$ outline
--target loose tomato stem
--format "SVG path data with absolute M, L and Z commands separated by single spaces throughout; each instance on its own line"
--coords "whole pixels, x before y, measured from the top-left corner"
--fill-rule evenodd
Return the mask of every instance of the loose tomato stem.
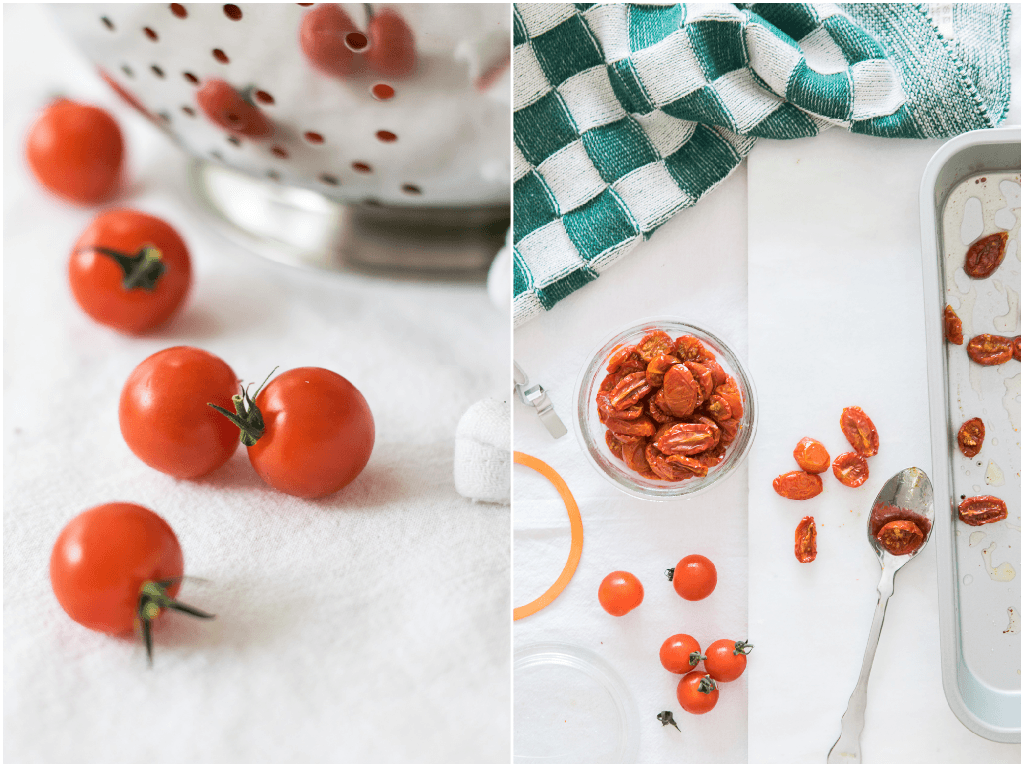
M 153 644 L 151 622 L 165 609 L 169 609 L 188 614 L 201 619 L 214 619 L 216 616 L 176 600 L 168 594 L 167 590 L 172 584 L 181 579 L 177 578 L 158 582 L 152 581 L 145 581 L 140 589 L 139 607 L 137 613 L 146 648 L 148 665 L 152 667 Z
M 665 574 L 668 580 L 671 581 L 673 580 L 675 568 L 670 568 L 666 569 Z
M 735 655 L 748 655 L 754 647 L 747 640 L 736 641 L 733 653 Z
M 716 684 L 710 676 L 704 676 L 698 684 L 697 691 L 702 693 L 707 694 L 718 689 Z
M 125 254 L 115 250 L 97 246 L 82 249 L 83 251 L 91 250 L 111 258 L 117 263 L 123 272 L 122 287 L 125 291 L 139 288 L 152 292 L 156 287 L 159 280 L 166 270 L 167 266 L 163 260 L 161 251 L 153 245 L 144 245 L 135 256 Z
M 681 731 L 674 719 L 672 712 L 668 710 L 657 713 L 657 719 L 661 722 L 663 726 L 670 725 L 675 727 L 677 731 Z
M 211 407 L 226 417 L 236 426 L 240 429 L 240 438 L 242 443 L 248 447 L 255 445 L 265 432 L 265 423 L 261 412 L 255 404 L 254 399 L 266 384 L 278 367 L 275 367 L 260 386 L 252 397 L 248 393 L 248 388 L 243 389 L 241 394 L 232 395 L 232 400 L 236 412 L 232 413 L 224 408 L 212 403 L 206 403 Z

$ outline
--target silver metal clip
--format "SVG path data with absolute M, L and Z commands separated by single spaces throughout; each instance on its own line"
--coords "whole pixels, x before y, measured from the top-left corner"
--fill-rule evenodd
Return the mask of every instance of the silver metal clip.
M 537 384 L 531 386 L 528 377 L 518 364 L 514 362 L 514 382 L 517 395 L 523 403 L 535 408 L 539 417 L 553 438 L 559 438 L 567 434 L 567 429 L 555 411 L 547 393 L 541 385 Z

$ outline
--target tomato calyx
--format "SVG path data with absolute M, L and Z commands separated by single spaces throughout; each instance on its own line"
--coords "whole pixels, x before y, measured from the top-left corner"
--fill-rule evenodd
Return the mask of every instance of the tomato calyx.
M 701 679 L 696 688 L 697 691 L 704 694 L 710 694 L 718 689 L 717 685 L 710 675 L 706 675 Z
M 674 719 L 672 712 L 668 710 L 666 710 L 657 714 L 657 719 L 661 722 L 663 726 L 670 725 L 675 727 L 677 731 L 681 731 Z
M 697 664 L 707 659 L 707 656 L 698 651 L 696 651 L 689 654 L 689 661 L 691 668 L 696 667 Z
M 745 640 L 736 641 L 734 646 L 733 655 L 749 655 L 749 654 L 753 648 L 752 644 Z
M 247 387 L 243 389 L 241 393 L 231 396 L 236 412 L 232 413 L 224 408 L 212 403 L 206 403 L 212 408 L 226 417 L 236 426 L 240 429 L 240 440 L 247 448 L 255 445 L 265 432 L 265 423 L 261 412 L 255 404 L 254 399 L 266 384 L 277 368 L 275 367 L 256 391 L 255 395 L 249 396 Z
M 111 249 L 99 246 L 84 247 L 80 252 L 93 251 L 112 258 L 121 269 L 123 274 L 122 287 L 125 291 L 140 288 L 151 292 L 155 290 L 159 280 L 167 268 L 160 250 L 151 244 L 146 244 L 134 256 Z
M 675 568 L 668 568 L 665 572 L 666 576 L 669 581 L 672 581 L 674 577 Z
M 146 647 L 148 665 L 152 666 L 153 644 L 151 623 L 165 608 L 203 619 L 214 619 L 216 616 L 180 602 L 169 595 L 167 591 L 179 578 L 160 581 L 145 581 L 140 588 L 139 604 L 137 612 L 138 620 Z

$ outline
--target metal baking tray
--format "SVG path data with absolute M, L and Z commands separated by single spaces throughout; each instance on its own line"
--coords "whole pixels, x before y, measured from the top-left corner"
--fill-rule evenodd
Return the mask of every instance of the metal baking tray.
M 944 144 L 927 165 L 921 188 L 922 252 L 933 480 L 936 506 L 934 543 L 937 558 L 939 615 L 943 688 L 952 711 L 968 729 L 993 741 L 1020 743 L 1021 720 L 1020 397 L 1020 363 L 1014 360 L 987 368 L 971 362 L 965 350 L 969 339 L 982 332 L 1014 337 L 1020 334 L 1020 127 L 968 132 Z M 969 242 L 998 230 L 1009 231 L 1006 255 L 998 269 L 985 280 L 971 280 L 962 269 Z M 993 495 L 1007 502 L 1008 519 L 975 528 L 958 520 L 957 507 L 962 496 Z M 987 431 L 980 454 L 969 460 L 959 451 L 955 436 L 962 422 L 977 415 L 982 418 Z M 942 318 L 947 303 L 954 307 L 963 322 L 964 345 L 945 343 Z

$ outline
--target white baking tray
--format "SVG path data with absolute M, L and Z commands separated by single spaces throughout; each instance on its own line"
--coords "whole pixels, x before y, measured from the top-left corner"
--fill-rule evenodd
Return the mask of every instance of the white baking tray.
M 971 731 L 994 741 L 1019 743 L 1021 722 L 1020 553 L 1020 362 L 1013 360 L 998 366 L 982 367 L 968 360 L 965 346 L 972 336 L 986 332 L 1012 337 L 1020 334 L 1020 127 L 968 132 L 944 144 L 928 164 L 921 187 L 922 246 L 933 481 L 936 503 L 934 538 L 938 569 L 938 596 L 943 686 L 951 710 Z M 961 268 L 969 242 L 1000 229 L 1010 231 L 1006 255 L 996 272 L 984 280 L 970 280 Z M 959 521 L 956 509 L 962 496 L 993 495 L 1006 501 L 1008 519 L 976 528 Z M 956 433 L 963 421 L 980 415 L 986 426 L 985 443 L 976 458 L 966 459 L 957 448 Z M 945 343 L 942 318 L 946 303 L 954 306 L 963 323 L 964 346 Z

